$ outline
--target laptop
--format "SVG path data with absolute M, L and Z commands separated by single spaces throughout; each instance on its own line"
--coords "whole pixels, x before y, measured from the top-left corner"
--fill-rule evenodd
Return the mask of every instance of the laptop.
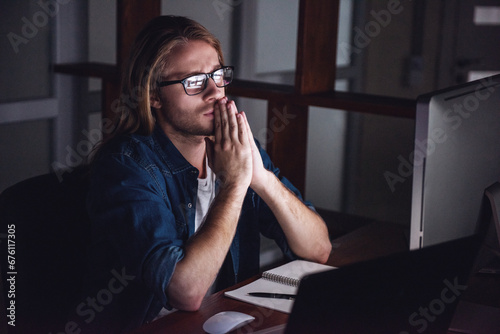
M 411 333 L 446 333 L 458 303 L 467 286 L 468 279 L 472 272 L 476 256 L 481 246 L 483 238 L 478 235 L 472 236 L 413 251 L 409 251 L 382 258 L 354 264 L 330 271 L 309 275 L 302 279 L 294 305 L 284 332 L 288 334 L 319 333 L 392 333 L 396 334 Z

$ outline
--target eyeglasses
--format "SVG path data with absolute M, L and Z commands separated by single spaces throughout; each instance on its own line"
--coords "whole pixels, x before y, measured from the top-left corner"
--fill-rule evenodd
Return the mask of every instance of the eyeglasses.
M 233 74 L 234 66 L 224 66 L 210 73 L 203 73 L 190 76 L 181 80 L 165 81 L 158 82 L 159 87 L 162 87 L 178 83 L 182 83 L 186 94 L 190 96 L 199 94 L 205 90 L 208 84 L 208 78 L 212 78 L 216 85 L 216 86 L 220 88 L 225 87 L 231 83 L 233 79 Z

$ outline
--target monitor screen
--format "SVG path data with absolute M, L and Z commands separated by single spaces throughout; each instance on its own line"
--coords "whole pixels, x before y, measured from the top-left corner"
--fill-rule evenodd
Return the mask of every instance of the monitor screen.
M 410 249 L 416 249 L 468 236 L 475 233 L 482 206 L 485 189 L 496 182 L 500 181 L 500 74 L 490 77 L 420 96 L 417 101 L 415 137 L 415 148 L 413 152 L 413 185 L 410 236 Z

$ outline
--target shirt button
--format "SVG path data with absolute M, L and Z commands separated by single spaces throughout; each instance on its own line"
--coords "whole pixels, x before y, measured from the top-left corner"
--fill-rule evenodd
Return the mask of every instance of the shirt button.
M 192 203 L 188 203 L 187 207 L 190 208 L 192 208 Z

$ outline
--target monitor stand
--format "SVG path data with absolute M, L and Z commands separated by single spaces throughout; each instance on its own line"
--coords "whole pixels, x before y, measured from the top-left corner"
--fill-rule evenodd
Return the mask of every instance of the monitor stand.
M 487 221 L 481 222 L 479 233 L 485 233 L 485 236 L 482 248 L 478 255 L 476 266 L 477 279 L 481 282 L 481 278 L 485 280 L 479 289 L 482 291 L 489 290 L 488 284 L 497 284 L 492 282 L 498 282 L 500 275 L 500 189 L 500 183 L 497 182 L 485 190 L 485 210 Z M 450 332 L 479 334 L 484 333 L 496 333 L 500 327 L 500 305 L 485 305 L 481 303 L 465 300 L 461 300 L 457 306 L 452 322 L 449 329 Z
M 484 210 L 487 211 L 485 222 L 483 222 L 483 226 L 479 225 L 479 228 L 484 230 L 478 233 L 485 233 L 483 247 L 479 254 L 476 267 L 481 274 L 487 274 L 500 275 L 500 193 L 500 183 L 496 182 L 485 190 L 485 206 Z

